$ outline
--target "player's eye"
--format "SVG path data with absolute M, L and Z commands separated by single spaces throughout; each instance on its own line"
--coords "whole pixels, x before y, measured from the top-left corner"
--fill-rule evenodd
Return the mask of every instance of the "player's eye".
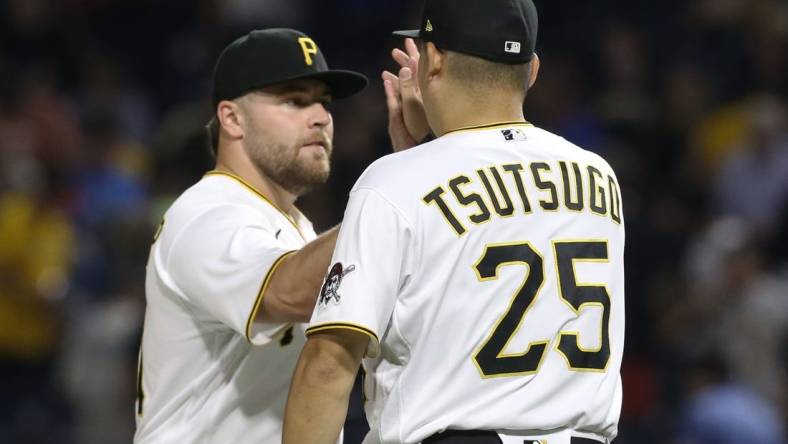
M 332 106 L 332 101 L 330 97 L 323 97 L 317 100 L 317 102 L 321 104 L 324 108 L 330 111 Z
M 301 108 L 309 105 L 309 101 L 308 101 L 301 97 L 288 97 L 283 100 L 284 104 L 295 107 Z
M 283 103 L 293 107 L 303 108 L 308 107 L 316 103 L 320 104 L 327 108 L 331 102 L 330 98 L 323 98 L 301 97 L 289 97 L 284 99 L 283 98 Z

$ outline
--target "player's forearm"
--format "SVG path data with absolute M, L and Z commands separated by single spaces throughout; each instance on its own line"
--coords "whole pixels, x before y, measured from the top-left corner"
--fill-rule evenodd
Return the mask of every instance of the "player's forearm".
M 363 351 L 350 351 L 341 343 L 341 339 L 329 334 L 325 335 L 320 334 L 310 338 L 304 348 L 293 378 L 285 413 L 283 443 L 288 444 L 332 444 L 336 443 L 346 416 L 349 396 L 359 365 Z
M 309 320 L 331 259 L 336 242 L 339 225 L 329 230 L 285 259 L 275 271 L 263 297 L 263 308 L 257 315 L 257 321 L 274 322 L 305 322 Z

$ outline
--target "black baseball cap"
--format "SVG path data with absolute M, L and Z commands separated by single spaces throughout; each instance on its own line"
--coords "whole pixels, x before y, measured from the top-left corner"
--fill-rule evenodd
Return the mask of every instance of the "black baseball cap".
M 496 62 L 511 64 L 522 64 L 530 61 L 534 54 L 538 28 L 537 10 L 532 0 L 426 0 L 420 30 L 397 31 L 393 34 L 432 42 L 439 48 L 471 55 Z
M 214 69 L 212 99 L 215 108 L 221 100 L 231 100 L 257 89 L 290 80 L 305 79 L 316 79 L 325 82 L 331 91 L 332 98 L 339 99 L 350 96 L 364 89 L 368 82 L 366 76 L 353 71 L 329 69 L 323 53 L 312 39 L 300 31 L 284 28 L 273 28 L 262 30 L 255 30 L 235 40 L 222 51 Z

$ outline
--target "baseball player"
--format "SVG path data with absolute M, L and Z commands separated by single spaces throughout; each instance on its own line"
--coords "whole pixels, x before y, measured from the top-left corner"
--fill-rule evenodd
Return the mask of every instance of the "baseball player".
M 386 75 L 390 111 L 402 112 L 407 97 L 421 97 L 426 118 L 436 138 L 417 147 L 382 158 L 369 167 L 354 186 L 328 274 L 306 334 L 308 338 L 294 375 L 285 416 L 284 443 L 333 443 L 343 423 L 349 391 L 362 358 L 365 371 L 366 414 L 371 428 L 363 443 L 501 443 L 606 444 L 616 436 L 621 400 L 620 368 L 624 336 L 624 230 L 619 185 L 613 170 L 602 158 L 527 122 L 521 109 L 527 91 L 536 79 L 540 62 L 534 53 L 538 18 L 532 0 L 427 0 L 420 30 L 397 33 L 420 40 L 419 53 L 395 53 L 404 66 L 395 80 Z M 405 93 L 411 74 L 417 79 L 418 90 Z M 399 140 L 402 144 L 419 138 L 412 134 Z
M 216 168 L 180 196 L 167 211 L 152 246 L 147 267 L 146 289 L 147 307 L 139 362 L 136 443 L 273 443 L 281 441 L 283 411 L 291 375 L 304 340 L 302 323 L 309 319 L 336 239 L 336 228 L 317 238 L 310 223 L 293 204 L 297 197 L 328 178 L 333 131 L 332 117 L 324 105 L 333 99 L 340 99 L 361 91 L 368 83 L 363 75 L 348 71 L 329 70 L 322 52 L 310 37 L 291 29 L 256 30 L 234 41 L 222 52 L 215 67 L 213 83 L 214 117 L 209 125 L 212 146 L 217 157 Z

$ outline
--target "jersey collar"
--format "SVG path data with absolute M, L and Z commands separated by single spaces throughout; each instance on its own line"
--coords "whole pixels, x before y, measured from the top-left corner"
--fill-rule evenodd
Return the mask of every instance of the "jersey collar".
M 514 121 L 510 122 L 498 122 L 487 124 L 475 126 L 467 127 L 460 128 L 448 131 L 442 135 L 444 136 L 459 132 L 478 131 L 501 128 L 515 126 L 527 126 L 531 127 L 533 126 L 530 122 L 526 121 Z
M 278 206 L 270 199 L 242 178 L 241 177 L 229 172 L 217 170 L 213 170 L 206 173 L 204 176 L 224 176 L 233 179 L 247 189 L 267 203 L 276 210 L 294 226 L 303 239 L 306 239 L 297 221 L 293 216 L 286 212 Z M 297 209 L 295 209 L 302 218 L 303 218 L 303 214 Z

